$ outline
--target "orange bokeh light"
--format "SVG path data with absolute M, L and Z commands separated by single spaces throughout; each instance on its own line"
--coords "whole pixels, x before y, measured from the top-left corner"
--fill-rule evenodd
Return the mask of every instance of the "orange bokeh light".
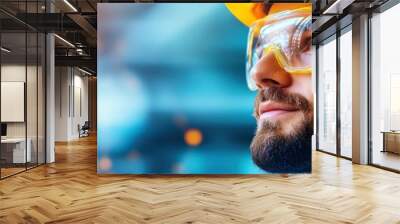
M 186 144 L 190 145 L 191 146 L 199 146 L 197 145 L 201 144 L 203 137 L 201 131 L 197 129 L 189 129 L 185 132 L 184 137 Z
M 106 171 L 110 169 L 112 165 L 112 161 L 108 158 L 106 157 L 102 157 L 104 158 L 101 158 L 99 162 L 99 166 L 101 170 Z

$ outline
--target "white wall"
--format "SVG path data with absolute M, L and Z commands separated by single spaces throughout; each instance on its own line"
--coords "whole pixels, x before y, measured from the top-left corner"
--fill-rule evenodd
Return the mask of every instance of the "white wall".
M 68 67 L 56 67 L 55 100 L 55 141 L 68 141 L 76 139 L 79 137 L 78 128 L 78 124 L 83 125 L 88 119 L 88 77 L 86 76 L 76 68 Z
M 25 64 L 23 65 L 13 64 L 10 64 L 6 65 L 2 65 L 1 68 L 1 81 L 18 81 L 25 82 L 26 69 Z M 7 123 L 7 137 L 25 137 L 25 122 L 10 122 L 12 123 Z M 2 110 L 7 108 L 1 108 Z M 28 70 L 30 69 L 29 67 Z
M 74 74 L 74 93 L 75 95 L 73 97 L 74 101 L 73 106 L 74 104 L 74 108 L 72 108 L 72 118 L 74 118 L 70 121 L 72 122 L 71 127 L 72 125 L 71 135 L 75 138 L 79 137 L 78 128 L 77 129 L 78 124 L 83 125 L 85 121 L 88 121 L 88 77 L 86 76 L 81 76 L 80 72 L 79 75 Z
M 36 67 L 28 65 L 26 69 L 25 65 L 13 64 L 6 64 L 1 66 L 1 81 L 4 82 L 16 81 L 21 82 L 26 82 L 25 78 L 26 74 L 26 70 L 27 68 L 27 73 L 29 84 L 30 85 L 36 86 L 36 80 L 31 79 L 31 75 L 36 76 Z M 25 137 L 25 122 L 7 122 L 7 137 Z M 36 88 L 27 88 L 27 106 L 30 107 L 28 112 L 35 110 L 36 111 Z M 33 122 L 36 124 L 37 115 L 33 113 L 27 113 L 28 122 Z M 31 127 L 36 131 L 36 125 L 28 124 L 28 138 L 30 132 L 29 128 Z M 0 109 L 4 110 L 7 108 L 2 108 Z M 35 102 L 33 105 L 31 102 Z
M 69 98 L 68 94 L 68 90 L 70 82 L 69 72 L 69 68 L 65 67 L 56 67 L 55 70 L 55 141 L 68 141 L 68 120 L 69 112 L 68 110 L 69 106 L 68 102 Z

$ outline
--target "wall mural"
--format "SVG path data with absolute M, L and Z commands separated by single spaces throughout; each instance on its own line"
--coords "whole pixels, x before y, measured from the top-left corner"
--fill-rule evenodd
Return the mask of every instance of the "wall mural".
M 313 96 L 311 78 L 311 4 L 219 3 L 144 3 L 127 4 L 103 3 L 98 5 L 98 174 L 252 174 L 275 173 L 311 173 L 311 138 L 313 130 Z

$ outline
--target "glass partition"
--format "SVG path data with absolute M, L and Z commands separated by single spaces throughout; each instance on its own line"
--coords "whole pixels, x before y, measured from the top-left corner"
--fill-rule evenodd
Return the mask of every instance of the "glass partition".
M 2 51 L 1 62 L 1 104 L 0 108 L 1 114 L 1 148 L 2 168 L 1 173 L 3 178 L 25 170 L 27 162 L 31 162 L 31 152 L 28 147 L 27 151 L 26 136 L 27 131 L 26 120 L 26 82 L 27 68 L 26 63 L 27 59 L 26 36 L 26 32 L 16 32 L 14 33 L 1 33 L 1 40 Z
M 348 158 L 352 158 L 352 36 L 351 25 L 340 37 L 340 151 L 341 155 Z
M 45 63 L 46 58 L 45 45 L 46 43 L 45 34 L 26 24 L 18 20 L 7 14 L 0 12 L 0 45 L 1 49 L 0 66 L 0 91 L 1 95 L 0 100 L 1 141 L 0 148 L 0 177 L 1 179 L 37 166 L 37 165 L 45 163 Z M 9 9 L 14 9 L 16 13 L 39 13 L 43 12 L 44 1 L 14 1 L 5 2 L 1 1 L 0 7 L 6 7 Z
M 336 84 L 336 41 L 335 37 L 333 37 L 325 43 L 319 45 L 318 52 L 318 113 L 318 140 L 318 149 L 327 152 L 336 154 Z

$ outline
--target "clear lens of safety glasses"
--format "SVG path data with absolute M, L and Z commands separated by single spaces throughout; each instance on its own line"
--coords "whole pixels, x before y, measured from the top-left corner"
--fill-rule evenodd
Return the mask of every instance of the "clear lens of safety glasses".
M 253 78 L 254 73 L 253 70 L 254 66 L 264 57 L 272 54 L 279 66 L 287 72 L 293 74 L 311 74 L 311 36 L 312 32 L 311 27 L 311 11 L 309 7 L 293 10 L 285 11 L 268 16 L 265 18 L 257 21 L 251 26 L 248 39 L 246 73 L 248 85 L 251 90 L 256 90 L 257 88 Z

